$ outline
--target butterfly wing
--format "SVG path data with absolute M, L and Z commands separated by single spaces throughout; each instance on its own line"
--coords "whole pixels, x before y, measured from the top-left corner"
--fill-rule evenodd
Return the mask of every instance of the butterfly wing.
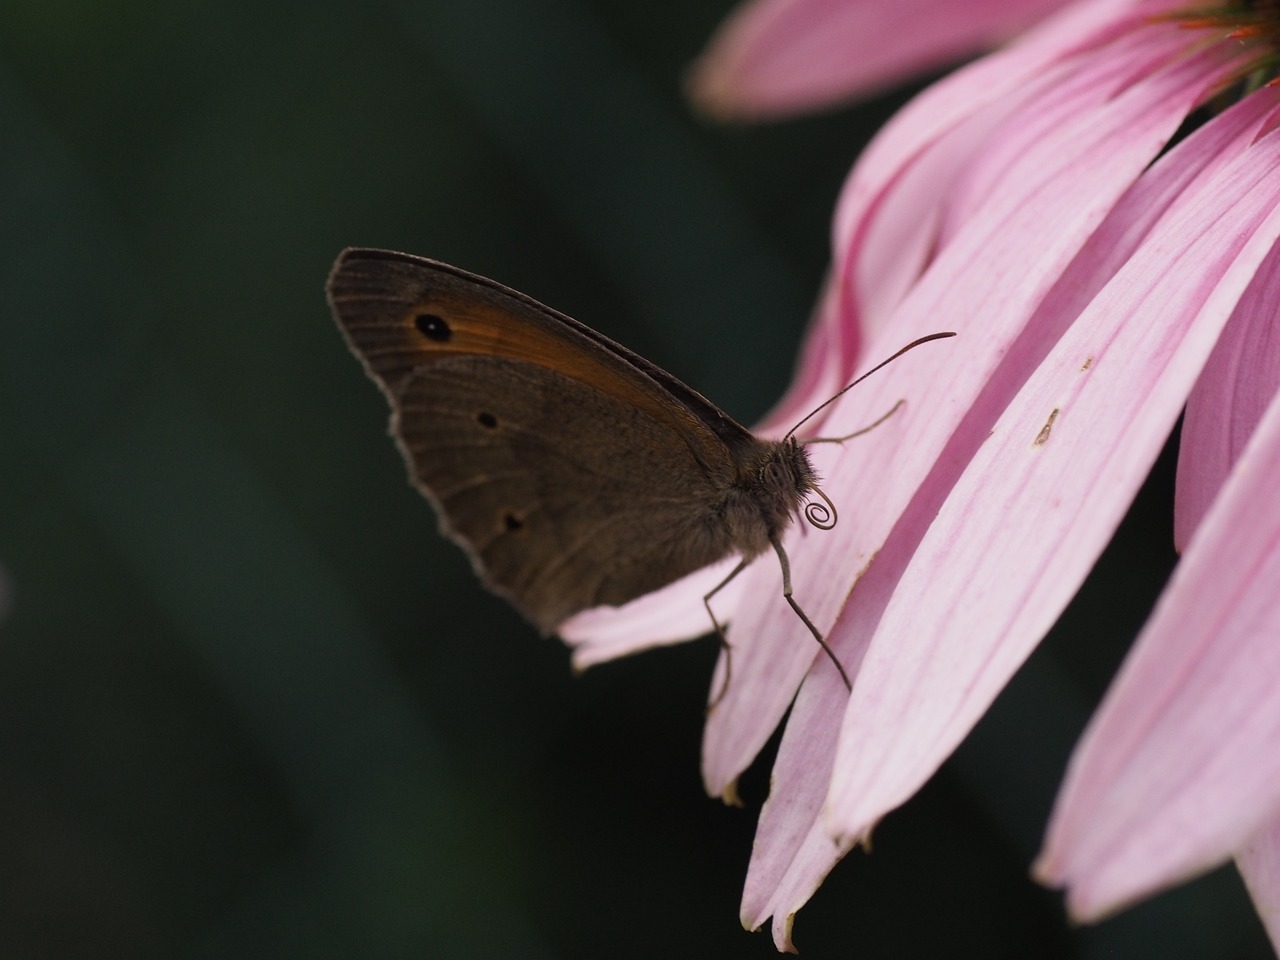
M 329 282 L 329 299 L 343 334 L 392 404 L 392 429 L 415 482 L 435 505 L 444 531 L 467 550 L 483 579 L 547 633 L 573 612 L 592 606 L 623 603 L 723 557 L 733 546 L 719 518 L 736 469 L 721 431 L 748 433 L 678 381 L 591 330 L 513 291 L 443 264 L 391 252 L 352 250 L 340 256 Z

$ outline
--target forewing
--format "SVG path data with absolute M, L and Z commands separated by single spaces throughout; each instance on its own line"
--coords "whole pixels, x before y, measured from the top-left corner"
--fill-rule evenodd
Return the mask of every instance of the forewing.
M 729 445 L 750 441 L 750 433 L 678 379 L 587 326 L 505 286 L 447 264 L 393 251 L 354 248 L 344 251 L 335 264 L 328 281 L 328 296 L 337 322 L 352 349 L 391 401 L 409 376 L 421 368 L 458 355 L 500 356 L 525 361 L 587 384 L 687 434 L 695 450 L 709 449 L 708 432 Z

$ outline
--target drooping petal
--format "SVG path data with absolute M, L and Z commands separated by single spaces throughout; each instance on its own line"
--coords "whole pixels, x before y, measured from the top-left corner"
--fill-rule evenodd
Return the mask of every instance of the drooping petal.
M 820 813 L 829 788 L 840 728 L 837 720 L 847 703 L 848 693 L 832 670 L 814 670 L 799 690 L 771 776 L 772 789 L 760 815 L 739 916 L 745 928 L 755 930 L 773 915 L 772 935 L 778 950 L 792 952 L 791 932 L 794 916 L 852 845 L 832 839 Z M 847 609 L 842 622 L 855 621 L 845 635 L 861 642 L 843 642 L 838 650 L 847 669 L 856 673 L 872 633 L 876 612 L 882 610 L 893 587 L 893 572 L 901 569 L 912 549 L 908 544 L 890 541 L 857 585 L 858 602 Z
M 1113 45 L 1080 73 L 1099 75 L 1098 82 L 1051 83 L 1039 106 L 1055 116 L 1072 112 L 1053 108 L 1055 97 L 1075 100 L 1074 121 L 1051 126 L 1040 142 L 1028 144 L 1003 193 L 993 197 L 991 211 L 943 252 L 893 320 L 898 341 L 938 330 L 939 318 L 975 318 L 958 338 L 922 348 L 841 400 L 822 430 L 836 434 L 860 427 L 905 397 L 910 401 L 884 425 L 843 448 L 827 445 L 811 448 L 841 514 L 838 536 L 800 529 L 789 537 L 797 599 L 822 630 L 834 622 L 858 576 L 878 552 L 922 481 L 930 474 L 958 421 L 984 390 L 1022 326 L 1126 186 L 1136 178 L 1206 88 L 1208 66 L 1179 60 L 1173 68 L 1118 91 L 1110 61 L 1129 56 L 1135 41 Z M 703 774 L 710 792 L 721 793 L 750 761 L 783 714 L 813 658 L 814 642 L 778 598 L 777 572 L 759 562 L 743 576 L 750 579 L 734 623 L 751 625 L 730 636 L 735 645 L 735 684 L 708 723 Z M 844 663 L 866 639 L 850 638 L 851 649 L 837 652 Z M 1168 31 L 1155 38 L 1168 54 Z M 1006 122 L 1015 129 L 1022 119 L 1015 115 Z
M 962 192 L 968 199 L 962 204 L 957 183 L 1009 116 L 1022 116 L 1043 124 L 1049 117 L 1039 109 L 1043 95 L 1079 72 L 1078 57 L 1122 39 L 1170 6 L 1171 0 L 1118 4 L 1111 0 L 1076 3 L 1006 49 L 977 61 L 929 88 L 897 114 L 867 147 L 843 188 L 832 225 L 839 311 L 823 313 L 823 321 L 861 329 L 866 337 L 878 340 L 903 298 L 973 210 L 981 209 L 982 194 L 971 187 Z M 1144 52 L 1136 49 L 1133 60 L 1114 56 L 1108 68 L 1132 75 L 1144 65 Z M 854 370 L 850 359 L 839 380 L 846 383 Z M 1166 55 L 1158 48 L 1145 51 L 1145 57 Z
M 896 579 L 964 463 L 982 443 L 994 419 L 1048 346 L 1015 339 L 1086 238 L 1206 89 L 1207 65 L 1183 63 L 1116 91 L 1117 76 L 1105 58 L 1130 56 L 1137 40 L 1129 39 L 1091 66 L 1106 84 L 1056 82 L 1047 93 L 1079 98 L 1079 111 L 1064 110 L 1039 140 L 1016 152 L 1025 165 L 1008 167 L 1004 192 L 945 249 L 894 318 L 916 330 L 933 315 L 971 316 L 981 321 L 963 330 L 945 364 L 906 391 L 908 419 L 916 398 L 931 417 L 909 425 L 910 448 L 893 450 L 902 438 L 877 432 L 859 441 L 858 453 L 877 446 L 886 472 L 858 496 L 852 482 L 837 501 L 852 506 L 855 517 L 838 545 L 846 549 L 865 532 L 874 538 L 861 557 L 828 560 L 827 569 L 858 570 L 880 542 L 880 554 L 855 589 L 830 639 L 840 655 L 857 658 L 890 596 Z M 785 802 L 771 800 L 763 816 L 743 904 L 743 922 L 754 927 L 773 914 L 775 940 L 786 949 L 791 917 L 861 831 L 916 787 L 952 747 L 916 760 L 919 779 L 845 838 L 842 846 L 833 846 L 820 819 L 825 778 L 835 759 L 831 723 L 842 705 L 809 689 L 816 673 L 796 702 L 774 772 L 775 791 Z M 868 663 L 879 647 L 882 660 L 896 658 L 906 642 L 896 635 L 882 646 L 883 624 L 856 682 L 853 702 L 874 713 L 879 704 L 896 716 L 908 697 L 914 708 L 929 698 L 890 689 L 900 678 L 867 679 Z M 870 730 L 881 742 L 870 747 L 873 756 L 897 748 L 888 720 Z M 1040 317 L 1034 335 L 1056 337 L 1072 316 Z M 900 468 L 922 447 L 928 459 L 913 478 Z M 941 450 L 967 406 L 969 410 L 963 437 Z M 902 386 L 889 384 L 870 403 L 882 403 Z M 930 577 L 948 574 L 933 568 L 915 579 L 918 588 Z M 907 651 L 906 677 L 922 655 Z M 962 580 L 967 569 L 963 563 L 948 573 L 953 580 Z M 914 489 L 921 489 L 905 518 L 901 512 Z M 846 741 L 853 746 L 869 731 L 865 728 Z M 1023 120 L 1015 114 L 1006 120 L 1015 129 Z M 909 620 L 912 603 L 898 608 Z M 924 631 L 946 632 L 935 622 Z M 1009 353 L 1002 367 L 992 359 Z M 921 482 L 935 460 L 933 476 Z
M 1054 82 L 1043 74 L 1056 57 L 1125 32 L 1168 4 L 1171 0 L 1146 0 L 1118 18 L 1102 19 L 1099 14 L 1118 5 L 1116 0 L 1094 0 L 1072 6 L 1014 46 L 972 64 L 923 92 L 886 124 L 859 159 L 841 193 L 833 221 L 833 246 L 838 280 L 825 283 L 793 384 L 758 429 L 765 435 L 781 436 L 791 425 L 852 380 L 857 366 L 879 361 L 858 349 L 868 333 L 877 335 L 940 246 L 938 222 L 944 217 L 954 176 L 977 151 L 1009 105 L 993 111 L 991 106 L 1018 95 L 1026 101 Z M 1038 75 L 1039 85 L 1028 86 Z
M 1237 864 L 1244 878 L 1254 904 L 1266 928 L 1274 948 L 1280 953 L 1280 815 L 1251 837 L 1237 857 Z
M 887 228 L 883 240 L 906 231 L 926 213 L 925 221 L 936 220 L 937 214 L 928 212 L 942 204 L 963 164 L 954 161 L 954 170 L 938 167 L 939 178 L 917 177 L 910 189 L 897 188 L 903 203 L 917 202 L 916 208 L 904 208 L 900 215 L 888 217 L 883 210 L 871 211 L 884 205 L 886 192 L 904 175 L 913 174 L 920 153 L 936 150 L 938 142 L 961 125 L 971 125 L 974 117 L 1014 98 L 1008 109 L 1014 109 L 1018 100 L 1036 96 L 1026 85 L 1059 63 L 1069 63 L 1074 52 L 1101 47 L 1113 37 L 1127 32 L 1161 8 L 1153 3 L 1127 3 L 1114 0 L 1091 0 L 1074 4 L 1006 48 L 952 73 L 944 80 L 929 87 L 888 121 L 860 158 L 842 192 L 832 226 L 837 263 L 849 266 L 851 257 L 875 252 L 853 250 L 869 226 L 883 220 L 900 221 Z M 965 144 L 965 155 L 981 149 L 980 141 Z M 881 271 L 866 269 L 866 280 L 875 283 Z M 886 244 L 893 251 L 902 244 Z
M 909 568 L 887 610 L 859 680 L 876 696 L 854 696 L 846 717 L 844 750 L 833 778 L 830 819 L 835 832 L 855 836 L 918 788 L 970 728 L 1068 601 L 1107 541 L 1154 459 L 1214 341 L 1275 237 L 1276 222 L 1262 220 L 1280 198 L 1280 173 L 1271 138 L 1242 156 L 1229 177 L 1218 177 L 1168 218 L 1070 328 L 1008 408 L 944 505 L 918 550 L 924 561 Z
M 583 670 L 600 663 L 646 650 L 687 641 L 710 633 L 714 629 L 701 599 L 728 575 L 737 561 L 732 558 L 697 571 L 653 593 L 641 597 L 621 607 L 601 607 L 583 611 L 561 624 L 557 632 L 573 650 L 572 662 L 576 670 Z M 742 587 L 740 576 L 716 593 L 715 606 L 718 616 L 726 619 L 735 606 Z
M 882 88 L 930 67 L 952 61 L 1008 37 L 1063 4 L 1063 0 L 755 0 L 740 7 L 727 19 L 693 68 L 690 80 L 692 98 L 708 111 L 724 117 L 755 118 L 778 116 L 823 106 Z
M 1073 756 L 1036 870 L 1047 882 L 1068 886 L 1068 904 L 1074 916 L 1090 920 L 1225 861 L 1270 823 L 1280 807 L 1280 587 L 1280 500 L 1274 496 L 1275 477 L 1280 474 L 1280 398 L 1277 394 L 1194 536 L 1169 586 Z M 1274 213 L 1248 244 L 1269 249 L 1280 233 L 1280 214 Z M 1271 165 L 1280 158 L 1271 142 Z
M 1175 545 L 1183 550 L 1218 492 L 1280 384 L 1280 334 L 1276 322 L 1276 305 L 1280 300 L 1280 247 L 1266 259 L 1216 346 L 1189 399 L 1180 442 L 1174 520 Z

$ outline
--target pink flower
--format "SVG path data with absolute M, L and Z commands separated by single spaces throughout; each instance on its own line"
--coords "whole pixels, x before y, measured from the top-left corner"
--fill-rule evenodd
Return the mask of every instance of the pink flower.
M 1054 5 L 1063 8 L 1008 47 L 962 69 L 920 95 L 883 130 L 854 167 L 835 212 L 833 270 L 796 384 L 763 430 L 776 435 L 864 367 L 908 340 L 943 328 L 959 331 L 957 339 L 915 352 L 829 408 L 821 433 L 848 433 L 906 397 L 906 408 L 856 443 L 811 448 L 841 521 L 830 534 L 795 526 L 787 538 L 797 596 L 854 680 L 852 695 L 780 598 L 777 565 L 759 561 L 714 601 L 734 643 L 733 682 L 707 721 L 703 775 L 710 793 L 732 798 L 735 782 L 790 707 L 743 894 L 742 923 L 754 929 L 771 917 L 777 947 L 790 950 L 792 919 L 837 861 L 925 782 L 962 740 L 1065 607 L 1113 533 L 1180 413 L 1187 406 L 1175 525 L 1185 559 L 1074 758 L 1037 869 L 1045 881 L 1068 886 L 1071 909 L 1086 920 L 1236 856 L 1274 939 L 1280 942 L 1280 509 L 1271 488 L 1280 472 L 1280 334 L 1273 333 L 1280 294 L 1280 88 L 1256 88 L 1170 148 L 1186 117 L 1262 63 L 1268 26 L 1205 16 L 1188 25 L 1172 0 L 915 4 L 910 22 L 902 4 L 851 0 L 762 0 L 739 11 L 697 69 L 695 87 L 722 112 L 769 114 L 833 99 L 1021 25 Z M 725 570 L 700 573 L 620 610 L 583 613 L 564 630 L 580 665 L 707 632 L 701 597 Z

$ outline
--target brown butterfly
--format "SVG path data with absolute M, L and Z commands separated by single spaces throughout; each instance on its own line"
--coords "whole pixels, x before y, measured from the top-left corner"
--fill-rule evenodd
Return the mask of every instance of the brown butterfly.
M 835 523 L 834 507 L 806 502 L 810 494 L 822 495 L 804 446 L 790 433 L 780 441 L 759 438 L 672 375 L 587 326 L 493 281 L 435 261 L 392 251 L 352 248 L 339 255 L 328 282 L 328 301 L 349 345 L 386 396 L 392 409 L 390 429 L 407 463 L 412 480 L 437 509 L 442 532 L 465 549 L 484 584 L 507 599 L 546 635 L 579 610 L 605 605 L 619 606 L 733 554 L 742 558 L 732 574 L 703 599 L 717 634 L 728 645 L 708 602 L 712 595 L 771 545 L 783 566 L 784 595 L 850 685 L 845 671 L 794 599 L 781 535 L 801 508 L 824 529 Z

